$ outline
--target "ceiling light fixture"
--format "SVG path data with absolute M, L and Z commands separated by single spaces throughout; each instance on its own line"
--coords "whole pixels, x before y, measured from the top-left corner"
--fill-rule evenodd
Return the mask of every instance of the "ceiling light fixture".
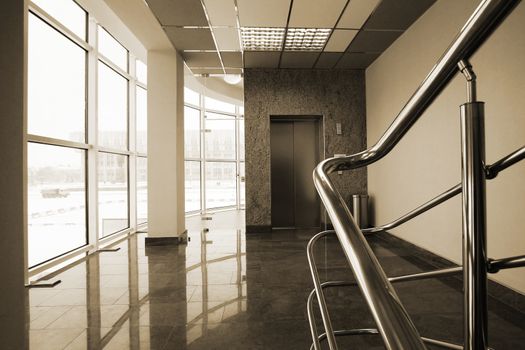
M 284 39 L 285 32 L 285 28 L 252 27 L 241 27 L 241 33 L 242 43 L 244 50 L 253 51 L 277 51 L 281 50 Z
M 241 74 L 226 74 L 223 76 L 223 80 L 227 83 L 231 85 L 235 85 L 239 83 L 242 79 L 242 78 Z
M 287 31 L 284 50 L 289 51 L 321 51 L 324 47 L 327 41 L 330 36 L 332 29 L 320 28 L 289 28 Z

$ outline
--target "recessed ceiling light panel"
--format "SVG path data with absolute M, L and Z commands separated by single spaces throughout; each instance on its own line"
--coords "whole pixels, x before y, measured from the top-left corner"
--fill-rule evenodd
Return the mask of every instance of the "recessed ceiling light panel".
M 332 29 L 318 28 L 289 28 L 286 35 L 285 46 L 284 50 L 291 51 L 321 51 L 325 45 L 331 33 Z
M 241 37 L 244 50 L 251 51 L 276 51 L 281 50 L 284 40 L 285 28 L 254 27 L 241 27 Z

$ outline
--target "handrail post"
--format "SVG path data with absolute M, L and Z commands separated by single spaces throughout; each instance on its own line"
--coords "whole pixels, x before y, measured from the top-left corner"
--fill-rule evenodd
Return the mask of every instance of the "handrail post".
M 488 349 L 487 330 L 487 265 L 486 242 L 486 180 L 484 167 L 485 155 L 484 110 L 484 103 L 475 101 L 475 77 L 468 62 L 462 61 L 458 66 L 467 79 L 467 97 L 469 101 L 460 107 L 461 115 L 461 153 L 463 216 L 463 261 L 464 293 L 464 350 L 484 350 Z

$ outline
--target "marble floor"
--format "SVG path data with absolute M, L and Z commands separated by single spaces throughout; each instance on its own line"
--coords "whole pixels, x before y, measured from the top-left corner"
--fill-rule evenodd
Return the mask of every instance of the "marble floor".
M 187 246 L 144 247 L 144 234 L 135 235 L 118 244 L 119 251 L 96 254 L 57 275 L 63 282 L 53 289 L 32 289 L 28 291 L 28 334 L 30 349 L 224 349 L 308 349 L 311 343 L 305 307 L 308 294 L 312 287 L 305 251 L 307 241 L 316 232 L 312 230 L 278 231 L 268 234 L 244 234 L 244 211 L 232 211 L 209 215 L 213 220 L 202 220 L 197 216 L 188 219 L 190 241 Z M 408 282 L 396 285 L 399 295 L 422 335 L 454 342 L 461 342 L 461 317 L 462 299 L 457 279 L 447 278 Z M 490 344 L 496 349 L 525 349 L 525 316 L 494 300 L 490 300 Z M 373 322 L 357 289 L 352 287 L 328 289 L 327 298 L 335 329 L 373 327 Z M 388 275 L 392 276 L 432 269 L 426 263 L 413 257 L 410 250 L 402 245 L 390 245 L 379 235 L 368 239 Z M 343 256 L 334 239 L 326 239 L 319 244 L 316 256 L 323 279 L 352 279 Z M 382 349 L 381 340 L 376 336 L 339 338 L 339 349 Z

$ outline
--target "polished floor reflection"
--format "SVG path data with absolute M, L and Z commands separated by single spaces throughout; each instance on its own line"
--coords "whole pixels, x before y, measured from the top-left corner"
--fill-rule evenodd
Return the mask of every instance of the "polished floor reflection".
M 28 293 L 28 333 L 31 349 L 309 349 L 310 341 L 305 305 L 312 284 L 306 261 L 305 246 L 315 230 L 277 231 L 270 234 L 244 234 L 244 212 L 232 211 L 211 215 L 212 220 L 203 220 L 199 217 L 188 218 L 190 241 L 187 246 L 144 247 L 144 234 L 136 235 L 118 244 L 120 251 L 96 254 L 58 275 L 63 283 L 52 289 L 31 289 Z M 423 335 L 456 342 L 461 341 L 461 296 L 457 280 L 449 278 L 409 282 L 395 286 L 407 309 Z M 497 349 L 521 349 L 525 343 L 525 316 L 494 300 L 490 300 L 490 344 Z M 363 327 L 372 326 L 373 322 L 356 288 L 328 289 L 327 297 L 335 328 Z M 429 265 L 413 256 L 409 248 L 400 244 L 393 245 L 379 235 L 369 240 L 389 276 L 431 269 Z M 323 279 L 351 279 L 342 254 L 332 238 L 318 244 L 317 258 Z M 340 338 L 340 348 L 365 349 L 383 349 L 378 336 Z

